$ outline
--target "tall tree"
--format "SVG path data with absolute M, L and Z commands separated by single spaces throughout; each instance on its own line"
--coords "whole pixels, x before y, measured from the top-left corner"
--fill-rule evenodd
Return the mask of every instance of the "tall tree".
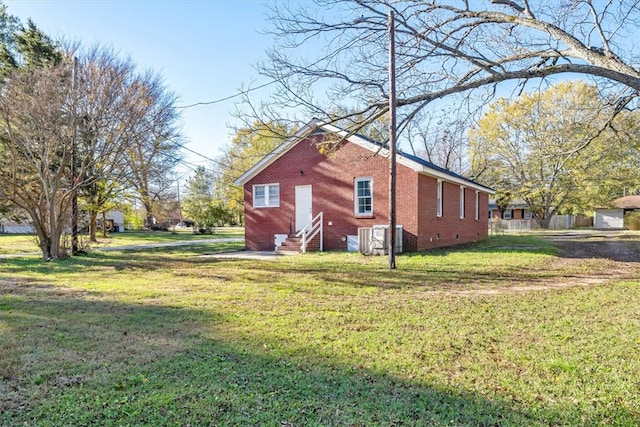
M 429 116 L 407 124 L 405 138 L 414 154 L 434 164 L 462 175 L 467 174 L 469 169 L 467 129 L 473 124 L 469 117 L 460 117 L 454 114 L 447 116 L 449 112 L 445 110 L 440 117 Z
M 143 118 L 137 114 L 132 114 L 131 105 L 138 103 L 138 94 L 134 83 L 138 77 L 132 60 L 118 58 L 112 50 L 96 46 L 86 52 L 77 72 L 77 91 L 84 95 L 78 108 L 82 116 L 78 124 L 79 138 L 81 142 L 78 147 L 80 156 L 91 157 L 82 171 L 83 175 L 82 179 L 83 183 L 79 188 L 79 195 L 89 215 L 89 241 L 96 241 L 97 215 L 113 207 L 116 199 L 121 196 L 125 188 L 126 164 L 125 160 L 126 148 L 131 138 L 131 131 Z M 102 150 L 83 150 L 84 146 L 93 147 L 116 147 L 114 152 L 106 152 Z
M 0 142 L 2 146 L 0 186 L 5 197 L 28 213 L 36 230 L 44 259 L 58 258 L 64 254 L 59 244 L 67 220 L 67 214 L 72 192 L 77 183 L 71 182 L 70 171 L 71 153 L 76 131 L 72 124 L 76 118 L 74 110 L 75 99 L 70 84 L 60 83 L 69 80 L 69 68 L 67 63 L 67 67 L 52 67 L 12 73 L 0 92 Z
M 61 245 L 61 238 L 69 222 L 69 209 L 72 193 L 78 190 L 95 211 L 97 203 L 103 207 L 109 198 L 103 184 L 115 183 L 122 175 L 131 142 L 148 138 L 158 121 L 157 117 L 163 115 L 153 108 L 148 108 L 149 98 L 145 96 L 145 75 L 139 75 L 130 61 L 117 59 L 110 50 L 95 48 L 85 53 L 75 52 L 80 57 L 77 68 L 73 66 L 72 54 L 66 55 L 63 61 L 40 67 L 20 67 L 9 74 L 0 93 L 0 149 L 3 153 L 0 163 L 0 193 L 28 213 L 38 234 L 43 258 L 54 259 L 65 256 L 65 249 Z M 72 162 L 76 173 L 72 174 Z
M 391 0 L 317 0 L 313 2 L 273 3 L 273 33 L 278 41 L 260 70 L 281 85 L 272 101 L 260 114 L 277 113 L 284 108 L 303 107 L 306 116 L 330 119 L 336 105 L 347 103 L 355 105 L 364 122 L 374 120 L 387 112 L 387 14 L 394 10 L 396 33 L 396 78 L 398 123 L 401 130 L 422 111 L 442 106 L 437 100 L 457 94 L 465 101 L 457 104 L 465 110 L 473 106 L 471 94 L 476 94 L 480 103 L 497 93 L 523 90 L 514 84 L 498 87 L 501 82 L 518 82 L 525 86 L 528 81 L 571 73 L 593 76 L 602 90 L 607 89 L 612 93 L 613 114 L 630 104 L 640 89 L 640 72 L 636 45 L 628 41 L 637 39 L 640 9 L 638 0 L 602 1 L 587 0 L 532 2 L 527 0 L 423 1 L 398 2 Z
M 228 209 L 235 223 L 242 223 L 243 203 L 243 189 L 234 185 L 235 180 L 284 141 L 283 137 L 291 131 L 285 126 L 274 123 L 265 124 L 255 123 L 248 127 L 239 129 L 229 145 L 224 149 L 224 153 L 218 161 L 218 174 L 215 187 L 215 198 Z
M 612 108 L 599 95 L 595 87 L 580 83 L 561 83 L 545 91 L 526 94 L 514 101 L 502 99 L 492 105 L 470 134 L 471 148 L 477 154 L 473 159 L 487 172 L 475 174 L 505 194 L 511 194 L 512 198 L 525 200 L 541 227 L 547 228 L 553 215 L 564 210 L 581 199 L 582 188 L 599 183 L 598 179 L 610 171 L 622 158 L 618 145 L 611 140 L 616 136 L 605 124 L 609 123 Z M 493 166 L 489 170 L 482 167 L 485 162 Z M 596 177 L 593 181 L 587 177 Z
M 149 72 L 133 80 L 130 85 L 135 94 L 136 102 L 127 107 L 128 114 L 140 119 L 128 128 L 130 140 L 124 149 L 126 153 L 127 183 L 136 193 L 146 212 L 146 222 L 149 226 L 155 223 L 155 213 L 168 198 L 173 198 L 173 189 L 175 181 L 175 168 L 181 160 L 182 136 L 177 124 L 179 116 L 175 106 L 176 96 L 166 89 L 159 75 Z
M 6 4 L 0 4 L 0 74 L 4 76 L 8 72 L 16 68 L 17 64 L 15 57 L 16 50 L 15 46 L 16 42 L 16 35 L 21 27 L 18 18 L 8 13 Z
M 60 48 L 52 39 L 41 31 L 32 21 L 28 20 L 26 26 L 21 25 L 18 19 L 8 14 L 5 5 L 0 4 L 0 75 L 4 76 L 19 68 L 41 68 L 46 66 L 59 64 L 63 58 Z
M 222 204 L 220 199 L 214 198 L 215 184 L 214 174 L 203 167 L 198 167 L 193 177 L 188 180 L 187 193 L 183 201 L 183 209 L 190 219 L 195 222 L 194 228 L 207 232 L 215 227 L 224 225 L 229 219 L 228 209 Z

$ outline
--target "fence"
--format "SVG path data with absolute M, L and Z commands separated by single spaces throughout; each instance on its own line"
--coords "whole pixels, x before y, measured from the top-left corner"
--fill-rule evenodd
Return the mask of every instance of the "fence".
M 511 231 L 514 232 L 518 232 L 527 231 L 540 228 L 536 220 L 532 219 L 518 219 L 512 220 L 490 219 L 489 222 L 490 233 L 505 232 Z M 578 227 L 589 227 L 593 226 L 593 218 L 581 216 L 569 215 L 556 215 L 551 218 L 549 225 L 549 229 L 555 230 L 566 229 L 570 229 Z

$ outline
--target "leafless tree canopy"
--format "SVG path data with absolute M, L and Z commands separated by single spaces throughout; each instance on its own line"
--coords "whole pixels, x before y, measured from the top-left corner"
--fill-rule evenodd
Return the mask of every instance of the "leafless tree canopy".
M 73 54 L 69 53 L 60 63 L 43 67 L 14 69 L 3 82 L 0 92 L 0 195 L 27 212 L 36 230 L 44 259 L 55 259 L 66 255 L 60 239 L 68 226 L 70 217 L 70 204 L 73 192 L 79 190 L 86 199 L 93 184 L 98 183 L 117 183 L 119 187 L 132 186 L 142 195 L 141 187 L 147 190 L 169 173 L 177 160 L 180 137 L 176 124 L 177 116 L 174 106 L 175 97 L 162 84 L 160 78 L 150 73 L 139 74 L 130 60 L 121 60 L 108 49 L 96 48 L 86 52 L 73 52 L 81 57 L 75 68 L 73 64 Z
M 640 8 L 637 0 L 574 0 L 540 1 L 519 0 L 425 1 L 355 0 L 346 2 L 335 0 L 316 0 L 313 4 L 307 2 L 275 3 L 272 12 L 277 45 L 270 53 L 269 60 L 261 66 L 261 71 L 279 82 L 281 89 L 271 103 L 261 105 L 260 113 L 272 117 L 302 106 L 307 117 L 330 118 L 337 107 L 347 104 L 356 129 L 362 124 L 383 116 L 387 110 L 387 15 L 390 8 L 395 12 L 398 122 L 401 129 L 438 100 L 456 94 L 465 97 L 483 87 L 482 96 L 493 96 L 502 82 L 512 81 L 506 90 L 516 92 L 525 87 L 526 82 L 575 73 L 595 79 L 618 110 L 632 104 L 640 89 L 639 58 L 637 48 Z M 468 108 L 461 100 L 460 108 Z
M 179 116 L 175 106 L 176 96 L 167 90 L 159 76 L 152 73 L 147 73 L 140 76 L 130 84 L 134 101 L 127 108 L 127 115 L 139 118 L 128 128 L 128 143 L 123 149 L 125 153 L 128 186 L 133 189 L 145 209 L 147 217 L 146 222 L 151 226 L 167 195 L 173 192 L 175 187 L 175 179 L 172 174 L 181 159 L 180 151 L 184 141 L 177 123 Z

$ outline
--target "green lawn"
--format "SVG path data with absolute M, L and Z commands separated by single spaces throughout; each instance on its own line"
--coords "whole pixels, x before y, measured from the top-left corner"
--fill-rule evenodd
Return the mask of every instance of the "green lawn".
M 190 229 L 176 232 L 150 231 L 129 231 L 117 233 L 109 233 L 107 238 L 102 237 L 100 232 L 98 235 L 98 242 L 91 244 L 91 248 L 97 248 L 146 244 L 162 243 L 220 238 L 239 237 L 243 237 L 243 229 L 238 227 L 229 227 L 227 228 L 219 228 L 212 234 L 194 234 Z M 0 234 L 0 254 L 30 253 L 39 251 L 36 237 L 32 235 L 22 235 Z M 81 243 L 88 242 L 88 235 L 84 234 L 80 234 L 79 239 Z
M 569 260 L 556 256 L 554 247 L 534 236 L 501 236 L 479 245 L 425 254 L 398 255 L 396 272 L 385 269 L 387 259 L 342 253 L 309 254 L 265 261 L 216 259 L 199 255 L 240 248 L 242 244 L 232 243 L 122 252 L 97 252 L 55 263 L 42 263 L 35 257 L 0 260 L 0 425 L 67 426 L 175 425 L 356 426 L 426 425 L 513 426 L 637 426 L 640 422 L 639 384 L 640 372 L 640 291 L 635 281 L 594 283 L 581 281 L 581 276 L 603 273 L 609 267 L 606 260 Z

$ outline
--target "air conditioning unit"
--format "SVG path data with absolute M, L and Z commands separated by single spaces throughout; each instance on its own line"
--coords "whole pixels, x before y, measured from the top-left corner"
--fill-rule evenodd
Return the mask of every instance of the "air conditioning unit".
M 367 255 L 371 254 L 371 233 L 372 229 L 369 227 L 358 227 L 358 251 L 363 254 Z
M 381 255 L 388 254 L 388 225 L 375 225 L 370 228 L 364 227 L 358 228 L 358 242 L 359 252 L 366 254 Z M 396 225 L 396 242 L 395 249 L 396 253 L 402 253 L 403 230 L 402 225 Z

